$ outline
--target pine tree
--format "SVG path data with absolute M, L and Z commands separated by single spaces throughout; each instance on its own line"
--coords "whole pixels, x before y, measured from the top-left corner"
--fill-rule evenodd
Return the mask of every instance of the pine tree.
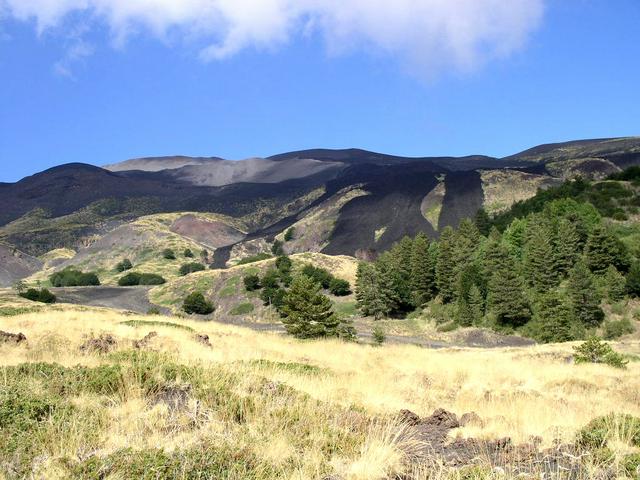
M 472 262 L 476 251 L 480 243 L 480 234 L 476 226 L 469 218 L 462 220 L 458 229 L 455 235 L 454 246 L 454 252 L 453 254 L 455 263 L 456 271 L 458 274 L 468 265 Z
M 470 306 L 467 300 L 464 296 L 459 296 L 456 302 L 456 310 L 455 319 L 457 324 L 464 327 L 472 326 L 474 323 L 474 316 Z
M 361 262 L 358 266 L 356 277 L 356 298 L 357 306 L 361 313 L 366 316 L 374 316 L 376 320 L 389 313 L 389 311 L 380 291 L 378 272 L 374 265 L 369 263 Z
M 526 219 L 522 218 L 518 218 L 513 220 L 509 226 L 505 230 L 501 240 L 503 241 L 509 252 L 512 256 L 518 260 L 522 259 L 525 240 L 525 231 L 526 233 L 528 223 Z
M 624 298 L 626 291 L 626 278 L 611 264 L 606 271 L 604 277 L 607 299 L 611 302 L 616 302 L 621 300 Z
M 398 273 L 395 267 L 393 259 L 390 252 L 385 252 L 380 256 L 375 264 L 377 283 L 377 293 L 379 300 L 384 307 L 380 313 L 383 315 L 388 315 L 392 313 L 401 311 L 403 303 L 398 290 Z
M 584 262 L 579 261 L 569 273 L 568 292 L 574 316 L 587 328 L 596 327 L 601 323 L 604 318 L 604 313 L 600 307 L 600 299 L 593 281 L 592 275 Z
M 472 319 L 472 324 L 477 326 L 481 324 L 484 316 L 484 299 L 480 290 L 477 285 L 472 285 L 471 290 L 470 288 L 467 302 L 469 306 Z
M 533 221 L 529 223 L 527 239 L 524 248 L 523 254 L 524 272 L 527 282 L 536 292 L 540 293 L 545 292 L 557 285 L 557 272 L 554 262 L 554 253 L 551 242 L 551 233 L 545 225 L 536 223 Z
M 436 264 L 436 284 L 442 298 L 445 303 L 451 302 L 455 297 L 456 277 L 456 269 L 454 253 L 455 243 L 455 232 L 449 225 L 442 230 L 438 246 L 438 254 Z
M 285 295 L 282 310 L 284 314 L 282 321 L 288 333 L 298 338 L 311 338 L 327 336 L 338 336 L 339 319 L 332 310 L 332 304 L 329 298 L 321 293 L 321 286 L 305 275 L 298 275 L 293 279 L 290 289 Z
M 395 244 L 391 249 L 388 255 L 385 255 L 382 261 L 388 261 L 387 270 L 389 275 L 389 279 L 393 286 L 397 300 L 399 310 L 406 311 L 412 310 L 415 307 L 412 289 L 412 268 L 413 246 L 413 240 L 406 235 L 401 241 Z
M 602 224 L 593 230 L 587 241 L 584 252 L 586 263 L 590 270 L 597 274 L 603 274 L 609 265 L 613 265 L 619 270 L 626 271 L 628 264 L 626 250 L 623 244 L 611 233 Z
M 632 264 L 632 265 L 626 279 L 626 289 L 628 294 L 634 297 L 640 297 L 640 262 L 636 262 Z
M 535 306 L 535 312 L 533 318 L 532 327 L 534 330 L 534 335 L 537 340 L 544 343 L 570 341 L 575 339 L 572 332 L 574 331 L 573 326 L 575 319 L 571 308 L 557 292 L 550 292 L 540 296 L 538 301 Z
M 529 320 L 531 315 L 529 305 L 524 292 L 524 284 L 522 279 L 518 274 L 515 262 L 506 249 L 501 245 L 495 255 L 497 262 L 495 269 L 491 275 L 488 285 L 488 308 L 495 314 L 498 321 L 501 325 L 515 327 L 523 325 Z
M 555 259 L 557 271 L 561 276 L 565 276 L 574 264 L 580 254 L 580 237 L 574 223 L 563 217 L 558 223 L 555 239 Z
M 411 260 L 411 280 L 414 304 L 419 306 L 432 299 L 435 287 L 435 275 L 428 237 L 424 233 L 420 233 L 414 238 Z
M 474 219 L 476 228 L 477 228 L 481 235 L 486 236 L 488 235 L 491 229 L 491 220 L 489 216 L 484 208 L 480 208 L 477 212 Z

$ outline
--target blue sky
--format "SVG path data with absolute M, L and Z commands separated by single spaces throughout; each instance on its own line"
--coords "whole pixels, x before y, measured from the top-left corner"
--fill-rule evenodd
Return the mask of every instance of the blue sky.
M 398 0 L 396 7 L 381 6 L 389 2 L 356 0 L 304 0 L 306 11 L 293 11 L 287 0 L 238 0 L 247 10 L 228 12 L 214 5 L 220 0 L 184 0 L 185 10 L 176 11 L 175 0 L 114 0 L 106 12 L 103 0 L 60 0 L 56 11 L 56 0 L 30 0 L 28 9 L 20 0 L 0 0 L 0 181 L 12 181 L 60 163 L 81 162 L 103 165 L 135 157 L 179 154 L 237 159 L 316 147 L 355 147 L 408 156 L 487 154 L 501 157 L 541 143 L 574 139 L 640 134 L 640 1 L 631 0 L 514 0 L 500 13 L 507 0 L 459 0 L 460 5 L 441 12 L 436 0 Z M 154 6 L 133 12 L 125 9 L 136 3 Z

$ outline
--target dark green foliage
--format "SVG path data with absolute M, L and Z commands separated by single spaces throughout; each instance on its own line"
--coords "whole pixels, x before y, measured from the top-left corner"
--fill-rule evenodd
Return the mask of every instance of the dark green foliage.
M 555 264 L 558 274 L 562 276 L 566 275 L 579 257 L 581 253 L 580 238 L 579 234 L 574 222 L 562 217 L 558 223 L 554 242 L 555 246 Z
M 362 262 L 358 265 L 356 280 L 356 296 L 357 306 L 361 313 L 366 316 L 373 316 L 376 320 L 386 315 L 390 312 L 390 308 L 387 304 L 386 298 L 383 297 L 384 293 L 380 288 L 380 280 L 378 271 L 375 265 L 370 263 Z
M 68 267 L 61 271 L 54 273 L 49 278 L 52 286 L 57 287 L 84 286 L 97 286 L 101 284 L 96 274 L 92 272 L 84 273 L 72 267 Z
M 254 305 L 251 303 L 245 302 L 247 303 L 242 303 L 237 305 L 228 312 L 232 315 L 236 316 L 241 315 L 245 315 L 251 313 L 254 309 Z
M 579 261 L 570 272 L 567 290 L 573 314 L 578 321 L 586 328 L 591 328 L 599 326 L 602 322 L 604 318 L 604 313 L 600 306 L 600 298 L 595 287 L 591 273 L 584 263 Z
M 147 310 L 147 315 L 153 315 L 151 316 L 159 315 L 161 314 L 160 309 L 157 307 L 152 307 Z
M 168 248 L 166 249 L 164 249 L 162 253 L 163 258 L 169 260 L 175 260 L 176 258 L 175 252 L 172 249 Z
M 439 292 L 444 302 L 447 303 L 453 301 L 455 297 L 456 283 L 456 274 L 457 268 L 455 262 L 455 233 L 452 227 L 447 226 L 442 230 L 439 242 L 438 255 L 435 268 L 436 278 L 436 284 Z
M 206 300 L 203 294 L 199 292 L 193 292 L 184 299 L 183 304 L 183 311 L 188 314 L 193 314 L 206 315 L 210 314 L 214 311 L 214 307 L 212 303 Z
M 425 234 L 420 233 L 414 238 L 411 260 L 411 284 L 413 296 L 413 302 L 417 307 L 432 299 L 435 291 L 435 267 L 431 253 L 429 239 Z
M 116 268 L 115 268 L 117 272 L 123 272 L 131 269 L 133 266 L 130 260 L 128 259 L 124 259 L 116 265 Z
M 335 277 L 330 281 L 329 290 L 333 295 L 340 296 L 346 296 L 351 294 L 350 284 L 347 280 L 336 278 Z
M 258 290 L 262 287 L 259 276 L 255 274 L 251 275 L 248 275 L 243 278 L 243 282 L 246 290 L 249 291 L 253 291 Z
M 272 258 L 272 255 L 271 255 L 267 253 L 260 253 L 252 256 L 246 257 L 237 262 L 237 265 L 243 265 L 252 263 Z
M 531 220 L 528 225 L 527 238 L 524 246 L 523 255 L 523 265 L 525 277 L 532 288 L 539 293 L 545 292 L 557 285 L 558 277 L 558 270 L 554 262 L 555 258 L 551 240 L 552 236 L 549 228 L 539 220 Z
M 291 228 L 287 229 L 284 235 L 284 241 L 287 242 L 288 242 L 294 239 L 295 233 L 295 228 L 293 227 L 289 227 Z
M 607 300 L 612 303 L 622 300 L 624 298 L 626 291 L 626 279 L 613 265 L 609 265 L 604 276 L 604 285 L 605 287 Z
M 612 414 L 595 418 L 579 431 L 576 436 L 576 444 L 582 448 L 595 449 L 606 447 L 609 439 L 615 435 L 615 432 L 623 432 L 624 437 L 629 439 L 632 446 L 640 447 L 640 418 L 625 414 Z
M 498 246 L 495 255 L 495 266 L 488 283 L 488 309 L 494 313 L 500 326 L 517 327 L 524 325 L 531 317 L 529 303 L 525 294 L 523 278 L 518 274 L 515 262 L 503 246 Z
M 586 263 L 592 272 L 598 274 L 603 274 L 610 265 L 614 265 L 619 271 L 627 271 L 629 266 L 628 257 L 624 244 L 611 232 L 605 226 L 598 226 L 593 231 L 589 237 L 586 244 L 584 253 Z
M 575 339 L 574 335 L 576 330 L 574 326 L 575 321 L 572 310 L 561 295 L 552 291 L 540 296 L 535 305 L 533 319 L 529 327 L 531 335 L 537 340 L 543 343 L 571 341 Z
M 29 300 L 49 304 L 56 303 L 56 296 L 51 292 L 47 289 L 43 289 L 39 290 L 31 288 L 24 292 L 19 293 L 20 296 Z
M 489 216 L 484 208 L 480 208 L 477 212 L 474 219 L 475 225 L 481 235 L 486 236 L 490 233 L 491 227 L 491 220 Z
M 194 254 L 191 249 L 188 249 L 188 248 L 184 250 L 183 255 L 186 258 L 194 258 Z
M 131 272 L 122 277 L 118 281 L 118 286 L 143 286 L 160 285 L 166 283 L 166 280 L 161 276 L 156 274 L 146 273 Z
M 627 293 L 633 297 L 640 297 L 640 262 L 635 261 L 632 265 L 627 276 L 626 281 L 626 287 Z
M 285 295 L 282 310 L 284 314 L 282 321 L 288 333 L 300 339 L 330 336 L 337 336 L 337 329 L 341 320 L 334 314 L 330 299 L 321 293 L 321 286 L 310 277 L 306 275 L 300 275 L 295 277 L 289 290 Z
M 202 271 L 206 269 L 205 265 L 196 262 L 192 262 L 190 263 L 186 263 L 181 266 L 179 271 L 181 276 L 185 276 L 191 273 Z
M 386 338 L 386 336 L 384 330 L 381 326 L 377 325 L 373 328 L 372 332 L 372 336 L 375 344 L 377 345 L 381 345 L 385 342 Z
M 285 254 L 283 247 L 283 242 L 279 241 L 280 240 L 275 240 L 271 248 L 271 253 L 275 256 L 280 256 Z
M 289 257 L 285 255 L 281 255 L 276 258 L 275 265 L 277 270 L 282 274 L 291 272 L 292 267 L 293 263 Z
M 610 345 L 604 342 L 597 337 L 592 337 L 578 346 L 574 347 L 574 359 L 576 364 L 585 363 L 601 363 L 609 365 L 616 368 L 626 368 L 628 361 L 624 357 L 624 356 L 614 351 Z
M 302 268 L 301 273 L 312 279 L 316 283 L 320 284 L 323 289 L 328 289 L 333 278 L 332 274 L 327 270 L 323 268 L 317 267 L 310 264 L 307 264 Z
M 277 310 L 282 306 L 285 293 L 284 289 L 280 286 L 280 274 L 276 269 L 271 269 L 266 272 L 261 281 L 262 289 L 260 298 L 261 298 L 265 306 L 274 306 Z
M 605 340 L 614 340 L 619 338 L 624 335 L 634 333 L 635 329 L 631 322 L 628 318 L 624 318 L 620 320 L 613 320 L 605 322 L 603 330 L 603 336 Z

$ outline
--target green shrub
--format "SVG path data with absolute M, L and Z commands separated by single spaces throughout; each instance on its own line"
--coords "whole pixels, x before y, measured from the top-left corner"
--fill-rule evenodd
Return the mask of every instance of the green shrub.
M 260 253 L 252 256 L 246 257 L 237 262 L 237 265 L 243 265 L 252 263 L 272 258 L 272 255 L 271 255 L 267 253 Z
M 609 439 L 617 437 L 624 439 L 628 439 L 632 446 L 640 447 L 640 418 L 625 414 L 610 414 L 610 415 L 599 417 L 590 422 L 577 433 L 576 440 L 576 444 L 581 447 L 591 449 L 596 449 L 606 447 Z
M 241 315 L 245 315 L 250 313 L 254 311 L 254 306 L 252 303 L 246 302 L 247 303 L 242 303 L 236 306 L 228 312 L 232 315 L 236 316 Z
M 195 262 L 190 262 L 192 263 L 186 263 L 181 266 L 179 271 L 181 276 L 185 276 L 191 273 L 202 271 L 204 271 L 206 268 L 203 264 Z
M 279 256 L 284 255 L 283 242 L 279 241 L 280 240 L 275 240 L 271 248 L 271 253 L 275 256 Z
M 386 338 L 386 336 L 383 328 L 382 327 L 377 325 L 373 328 L 372 333 L 373 339 L 376 345 L 381 345 L 385 342 Z
M 287 229 L 284 235 L 284 241 L 287 242 L 288 242 L 294 239 L 295 233 L 295 228 L 293 227 L 289 227 L 291 228 Z
M 291 271 L 293 263 L 289 257 L 285 255 L 281 255 L 276 258 L 275 265 L 277 270 L 281 273 L 288 273 Z
M 575 353 L 574 358 L 576 364 L 585 363 L 603 363 L 616 368 L 626 368 L 627 360 L 625 360 L 624 356 L 614 351 L 611 346 L 597 337 L 592 337 L 580 345 L 573 348 Z
M 188 249 L 185 249 L 183 254 L 185 258 L 194 258 L 194 254 L 193 254 L 192 250 L 187 248 Z
M 303 268 L 301 272 L 302 274 L 307 276 L 317 283 L 321 285 L 323 289 L 329 289 L 331 282 L 334 277 L 330 272 L 325 269 L 320 267 L 316 267 L 311 264 L 306 264 Z
M 624 318 L 620 320 L 609 321 L 604 324 L 604 329 L 603 336 L 605 340 L 613 340 L 618 338 L 624 335 L 632 333 L 635 331 L 634 326 L 628 318 Z
M 629 478 L 636 479 L 640 479 L 640 453 L 632 453 L 624 456 L 622 460 L 621 465 L 625 473 Z
M 331 279 L 329 286 L 329 291 L 333 294 L 337 296 L 346 296 L 352 293 L 351 292 L 350 283 L 346 280 L 340 279 L 335 277 Z
M 166 280 L 161 276 L 156 274 L 144 273 L 132 272 L 124 276 L 119 279 L 118 284 L 120 286 L 156 285 L 160 285 L 166 283 Z
M 248 291 L 252 291 L 259 290 L 261 287 L 260 279 L 258 275 L 248 275 L 243 278 L 243 282 L 246 290 Z
M 68 267 L 63 270 L 50 275 L 49 279 L 52 286 L 57 287 L 88 286 L 99 286 L 100 282 L 97 275 L 92 272 L 85 273 L 72 267 Z
M 147 315 L 154 315 L 152 316 L 160 315 L 160 309 L 157 307 L 152 307 L 147 310 Z
M 175 260 L 176 258 L 175 252 L 171 249 L 167 248 L 168 249 L 164 249 L 162 253 L 163 258 L 169 260 Z
M 184 299 L 183 306 L 183 311 L 188 314 L 193 314 L 206 315 L 210 314 L 214 311 L 214 307 L 212 303 L 206 300 L 203 294 L 199 292 L 193 292 Z
M 43 289 L 39 290 L 31 288 L 26 291 L 19 294 L 20 296 L 29 300 L 43 303 L 50 304 L 55 303 L 57 299 L 53 293 L 47 289 Z
M 116 271 L 119 272 L 123 272 L 129 270 L 133 268 L 133 266 L 130 260 L 128 259 L 124 259 L 116 265 Z

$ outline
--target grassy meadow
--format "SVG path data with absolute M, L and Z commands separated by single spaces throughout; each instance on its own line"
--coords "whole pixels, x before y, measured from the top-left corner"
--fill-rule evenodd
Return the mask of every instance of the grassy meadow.
M 486 439 L 509 437 L 518 444 L 539 436 L 543 446 L 575 441 L 576 433 L 592 419 L 614 412 L 640 416 L 640 362 L 632 361 L 624 371 L 599 364 L 576 365 L 571 362 L 572 344 L 503 349 L 458 349 L 430 350 L 408 345 L 371 346 L 332 340 L 300 341 L 273 333 L 262 333 L 226 325 L 168 317 L 127 315 L 109 310 L 58 306 L 0 318 L 0 330 L 27 335 L 26 343 L 0 342 L 0 478 L 91 478 L 340 479 L 351 480 L 404 478 L 409 479 L 508 478 L 484 464 L 480 453 L 479 466 L 471 469 L 421 468 L 410 462 L 411 439 L 404 436 L 396 414 L 406 408 L 425 418 L 438 407 L 457 413 L 475 412 L 483 422 L 452 430 L 450 436 Z M 610 462 L 619 478 L 624 478 L 619 460 L 639 451 L 621 429 L 612 428 L 609 444 L 615 458 Z M 640 353 L 639 341 L 612 344 L 633 359 Z M 595 466 L 597 459 L 586 456 L 584 462 Z M 209 343 L 197 340 L 196 334 L 207 335 Z M 580 478 L 591 478 L 588 467 Z M 153 331 L 158 334 L 135 344 Z

